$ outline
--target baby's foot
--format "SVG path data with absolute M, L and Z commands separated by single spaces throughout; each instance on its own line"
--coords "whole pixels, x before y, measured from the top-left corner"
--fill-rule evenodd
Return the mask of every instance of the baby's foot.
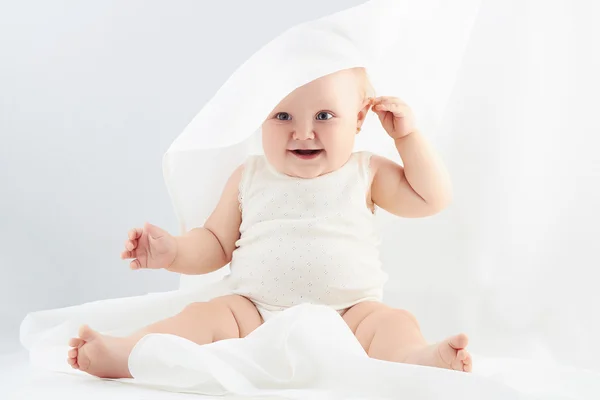
M 68 357 L 67 361 L 72 367 L 101 378 L 132 378 L 128 368 L 128 358 L 133 346 L 131 339 L 127 338 L 114 337 L 103 335 L 84 325 L 79 329 L 79 338 L 72 338 L 69 342 L 69 346 L 73 347 L 68 353 Z
M 467 372 L 472 372 L 472 357 L 466 349 L 468 342 L 468 337 L 464 334 L 460 334 L 455 336 L 450 337 L 443 341 L 435 344 L 424 347 L 411 353 L 405 360 L 405 363 L 430 366 Z

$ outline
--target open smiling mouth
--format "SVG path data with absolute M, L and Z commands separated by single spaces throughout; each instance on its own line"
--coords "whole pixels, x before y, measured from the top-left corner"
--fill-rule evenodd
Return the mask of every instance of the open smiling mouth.
M 291 150 L 290 152 L 295 155 L 299 158 L 304 159 L 310 159 L 315 158 L 320 155 L 323 151 L 322 149 L 318 149 L 316 150 Z

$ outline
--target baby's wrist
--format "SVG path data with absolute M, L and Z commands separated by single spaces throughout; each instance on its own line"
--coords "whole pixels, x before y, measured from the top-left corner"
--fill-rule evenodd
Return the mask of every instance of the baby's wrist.
M 409 132 L 399 136 L 395 136 L 391 137 L 393 138 L 395 142 L 400 141 L 403 139 L 404 139 L 414 133 L 418 131 L 415 130 L 410 132 Z
M 175 236 L 174 239 L 174 255 L 171 261 L 163 268 L 170 271 L 174 271 L 177 267 L 176 266 L 179 260 L 178 260 L 180 253 L 179 249 L 181 248 L 180 242 L 181 238 L 181 236 Z

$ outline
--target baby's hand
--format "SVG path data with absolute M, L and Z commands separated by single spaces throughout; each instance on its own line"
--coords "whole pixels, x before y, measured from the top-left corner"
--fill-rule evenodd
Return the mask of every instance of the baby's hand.
M 175 238 L 167 232 L 160 228 L 150 224 L 146 223 L 143 228 L 134 228 L 128 232 L 128 238 L 125 242 L 125 250 L 121 254 L 121 259 L 134 259 L 130 264 L 130 269 L 157 269 L 169 267 L 173 262 L 177 254 L 177 242 Z
M 377 114 L 382 125 L 388 134 L 394 139 L 398 139 L 407 135 L 416 130 L 415 123 L 415 117 L 408 105 L 396 97 L 383 96 L 371 99 L 372 110 Z

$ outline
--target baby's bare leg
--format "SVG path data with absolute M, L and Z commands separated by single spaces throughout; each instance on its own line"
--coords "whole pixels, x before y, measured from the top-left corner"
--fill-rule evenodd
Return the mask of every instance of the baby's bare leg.
M 353 306 L 342 316 L 369 356 L 381 360 L 431 366 L 470 372 L 472 368 L 472 359 L 466 348 L 468 341 L 467 335 L 462 334 L 450 337 L 443 341 L 432 345 L 428 344 L 421 333 L 419 325 L 414 316 L 406 311 L 392 308 L 384 304 L 376 302 L 365 302 Z
M 173 334 L 187 339 L 199 344 L 206 344 L 225 339 L 244 337 L 262 324 L 262 319 L 253 303 L 242 296 L 232 295 L 217 298 L 209 302 L 190 304 L 180 313 L 170 318 L 155 323 L 127 337 L 113 337 L 101 334 L 85 326 L 81 327 L 78 338 L 71 339 L 69 345 L 73 347 L 68 354 L 68 361 L 71 366 L 93 375 L 104 378 L 131 378 L 128 366 L 128 358 L 135 344 L 144 336 L 151 333 L 164 333 Z

